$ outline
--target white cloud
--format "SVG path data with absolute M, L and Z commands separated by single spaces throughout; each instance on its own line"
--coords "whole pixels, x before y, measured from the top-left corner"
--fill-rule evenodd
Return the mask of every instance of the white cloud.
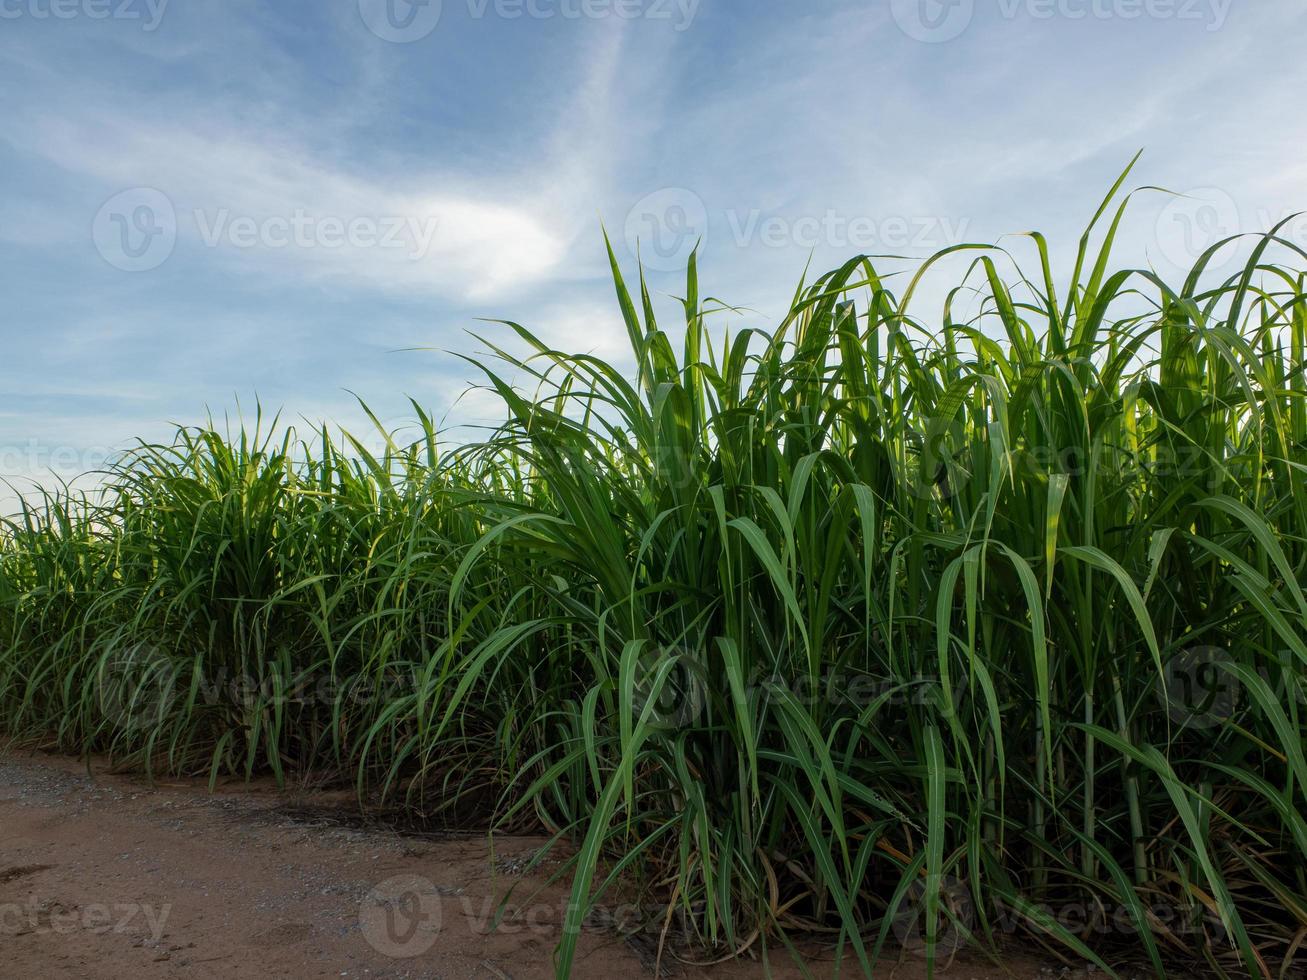
M 437 293 L 474 299 L 534 284 L 547 277 L 566 255 L 567 240 L 554 229 L 549 211 L 527 195 L 506 194 L 496 187 L 460 187 L 440 173 L 417 176 L 401 184 L 387 177 L 353 174 L 286 140 L 144 124 L 135 119 L 113 118 L 91 126 L 64 120 L 35 122 L 26 146 L 67 171 L 93 178 L 111 195 L 134 187 L 154 187 L 169 197 L 177 215 L 178 251 L 203 249 L 247 275 L 282 277 L 293 275 L 327 278 L 334 282 L 404 292 Z
M 26 69 L 48 85 L 49 100 L 64 111 L 48 113 L 35 103 L 18 105 L 0 140 L 98 188 L 94 207 L 131 188 L 154 188 L 166 195 L 176 213 L 177 241 L 172 256 L 187 256 L 259 281 L 307 280 L 344 288 L 480 302 L 572 276 L 568 254 L 579 234 L 593 235 L 598 223 L 595 209 L 616 169 L 620 141 L 615 98 L 624 31 L 619 21 L 588 38 L 560 76 L 565 83 L 551 100 L 540 99 L 541 114 L 554 125 L 485 172 L 471 171 L 452 146 L 424 154 L 424 164 L 414 167 L 415 146 L 405 155 L 381 149 L 362 159 L 346 133 L 369 104 L 376 115 L 399 80 L 379 67 L 372 45 L 354 51 L 360 75 L 340 113 L 318 123 L 306 117 L 279 126 L 278 114 L 230 104 L 189 105 L 175 97 L 151 100 L 149 114 L 122 108 L 136 103 L 120 91 L 72 92 L 62 79 L 35 65 Z M 85 247 L 93 212 L 45 203 L 13 209 L 30 245 L 37 238 Z M 348 158 L 323 151 L 322 146 L 350 148 Z M 340 226 L 365 234 L 346 234 L 341 245 Z

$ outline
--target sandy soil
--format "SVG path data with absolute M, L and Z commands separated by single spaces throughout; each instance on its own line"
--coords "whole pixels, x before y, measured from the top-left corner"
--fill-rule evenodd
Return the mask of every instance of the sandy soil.
M 228 977 L 477 978 L 512 980 L 553 977 L 552 954 L 566 906 L 566 891 L 546 885 L 550 867 L 523 869 L 544 841 L 528 838 L 416 835 L 358 825 L 352 809 L 331 794 L 280 793 L 266 784 L 222 786 L 212 795 L 203 784 L 154 784 L 60 757 L 11 751 L 0 754 L 0 978 Z M 573 976 L 581 978 L 654 978 L 653 939 L 624 937 L 614 910 L 587 923 Z M 997 968 L 980 961 L 957 962 L 945 975 L 952 980 L 1045 980 L 1067 972 L 1045 961 L 1014 959 Z M 665 963 L 664 976 L 725 980 L 768 975 L 757 959 L 707 968 Z M 926 975 L 921 960 L 907 953 L 876 976 L 915 980 Z M 801 975 L 783 954 L 771 956 L 771 974 L 780 980 Z M 495 908 L 511 888 L 510 915 L 494 929 Z M 814 977 L 831 976 L 832 965 L 817 958 L 807 966 Z

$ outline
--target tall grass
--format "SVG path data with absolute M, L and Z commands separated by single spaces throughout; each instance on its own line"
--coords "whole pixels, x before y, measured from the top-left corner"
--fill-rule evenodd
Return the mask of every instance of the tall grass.
M 702 298 L 691 258 L 681 320 L 660 328 L 643 278 L 631 288 L 611 263 L 635 370 L 552 348 L 515 323 L 516 343 L 476 361 L 507 420 L 479 444 L 444 448 L 423 411 L 417 440 L 382 434 L 382 450 L 322 430 L 305 439 L 273 420 L 222 433 L 211 425 L 126 455 L 94 497 L 58 489 L 24 506 L 0 545 L 0 721 L 9 732 L 167 772 L 333 774 L 428 818 L 541 828 L 568 840 L 574 894 L 556 967 L 567 976 L 585 911 L 615 887 L 638 890 L 669 953 L 707 959 L 819 937 L 854 974 L 905 946 L 935 963 L 966 942 L 988 948 L 1016 935 L 1108 968 L 1134 955 L 1158 975 L 1194 956 L 1217 975 L 1286 976 L 1307 932 L 1307 823 L 1304 818 L 1307 645 L 1307 292 L 1303 274 L 1266 256 L 1307 256 L 1268 235 L 1236 276 L 1212 282 L 1209 251 L 1182 284 L 1139 269 L 1111 272 L 1110 249 L 1125 207 L 1116 185 L 1081 242 L 1070 284 L 1056 288 L 1044 238 L 1028 236 L 1032 277 L 1001 250 L 964 245 L 928 260 L 903 284 L 862 256 L 802 287 L 775 332 L 716 330 L 723 308 Z M 956 266 L 966 275 L 941 312 L 919 318 L 913 300 L 926 276 Z

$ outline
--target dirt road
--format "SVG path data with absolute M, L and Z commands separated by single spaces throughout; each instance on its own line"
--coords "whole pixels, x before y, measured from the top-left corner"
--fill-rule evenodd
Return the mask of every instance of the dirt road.
M 532 979 L 553 977 L 552 956 L 566 906 L 566 890 L 545 885 L 553 865 L 523 869 L 544 841 L 530 838 L 432 837 L 351 825 L 354 811 L 339 796 L 279 792 L 267 785 L 220 787 L 215 794 L 194 783 L 148 783 L 60 757 L 11 751 L 0 754 L 0 978 L 288 977 Z M 617 909 L 586 924 L 574 977 L 627 980 L 654 977 L 653 941 L 623 938 Z M 946 975 L 954 980 L 1046 980 L 1060 972 L 1033 962 L 1010 961 L 1002 971 L 976 962 L 956 964 Z M 761 960 L 704 969 L 671 963 L 666 976 L 723 980 L 766 976 Z M 913 980 L 925 976 L 922 962 L 908 955 L 877 975 Z M 780 953 L 771 956 L 772 975 L 781 978 L 799 975 Z M 510 913 L 495 929 L 496 908 L 511 888 Z M 810 963 L 813 977 L 830 976 L 831 963 Z

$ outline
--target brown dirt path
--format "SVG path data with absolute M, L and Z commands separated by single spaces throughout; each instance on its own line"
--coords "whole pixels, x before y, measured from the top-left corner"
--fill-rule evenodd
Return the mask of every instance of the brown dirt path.
M 526 875 L 522 867 L 543 843 L 541 839 L 469 837 L 428 838 L 350 825 L 331 816 L 353 812 L 337 796 L 281 793 L 264 784 L 230 786 L 209 794 L 205 785 L 186 782 L 155 784 L 52 755 L 0 751 L 0 978 L 202 978 L 215 977 L 484 978 L 488 980 L 548 980 L 566 901 L 564 889 L 545 886 L 549 864 Z M 649 942 L 627 941 L 600 917 L 583 932 L 574 977 L 612 980 L 654 978 Z M 959 962 L 945 974 L 951 980 L 1044 980 L 1065 972 L 1034 961 L 1011 960 L 1000 970 L 979 961 Z M 733 980 L 768 975 L 761 962 L 738 962 L 705 970 L 672 964 L 669 977 Z M 909 956 L 878 971 L 877 977 L 920 980 L 925 964 Z M 516 915 L 492 929 L 497 899 L 514 886 Z M 783 956 L 773 954 L 771 975 L 781 980 L 801 975 Z M 833 968 L 815 959 L 808 967 L 814 977 L 829 976 Z

